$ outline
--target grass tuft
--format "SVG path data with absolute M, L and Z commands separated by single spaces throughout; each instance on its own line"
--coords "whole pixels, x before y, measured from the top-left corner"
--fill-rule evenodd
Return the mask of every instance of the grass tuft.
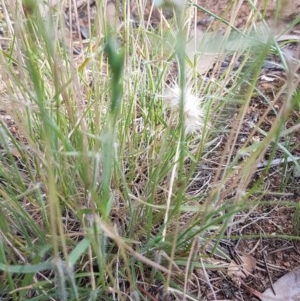
M 289 61 L 276 38 L 264 20 L 263 16 L 251 2 L 252 11 L 243 30 L 233 25 L 240 8 L 240 1 L 232 1 L 230 21 L 196 4 L 169 1 L 174 18 L 168 19 L 162 13 L 163 9 L 152 6 L 148 18 L 144 17 L 144 2 L 139 1 L 134 15 L 128 2 L 117 3 L 115 10 L 120 17 L 110 21 L 106 2 L 96 1 L 96 10 L 103 18 L 91 22 L 92 11 L 88 4 L 88 39 L 79 38 L 75 41 L 64 34 L 68 29 L 63 11 L 63 4 L 52 6 L 31 1 L 19 1 L 9 6 L 2 0 L 2 8 L 7 25 L 8 46 L 0 54 L 1 65 L 0 176 L 0 300 L 154 300 L 159 295 L 181 300 L 200 300 L 190 287 L 196 269 L 202 269 L 207 280 L 207 269 L 217 267 L 208 258 L 219 255 L 225 263 L 231 259 L 222 246 L 223 242 L 245 237 L 237 230 L 257 208 L 277 205 L 277 198 L 269 200 L 268 195 L 285 195 L 286 205 L 294 209 L 294 233 L 284 236 L 294 240 L 299 234 L 299 207 L 295 202 L 294 195 L 300 169 L 297 135 L 299 120 L 299 60 Z M 262 72 L 271 55 L 278 57 L 287 78 L 283 84 L 269 93 L 261 84 Z M 193 15 L 203 11 L 215 20 L 219 28 L 226 27 L 222 35 L 203 31 L 198 42 L 193 40 Z M 270 187 L 265 179 L 277 171 L 279 175 L 277 185 Z M 262 106 L 259 116 L 250 115 L 255 106 Z M 74 10 L 78 22 L 78 11 L 69 3 L 69 20 Z M 203 61 L 213 59 L 213 63 L 203 72 Z M 78 34 L 79 24 L 69 21 L 72 30 Z M 159 16 L 158 24 L 150 24 L 155 13 Z M 81 48 L 78 55 L 73 53 L 78 44 Z

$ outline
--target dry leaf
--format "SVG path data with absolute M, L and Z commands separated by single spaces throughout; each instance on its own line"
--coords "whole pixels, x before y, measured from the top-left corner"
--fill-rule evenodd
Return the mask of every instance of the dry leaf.
M 241 262 L 240 266 L 233 261 L 229 264 L 228 269 L 228 276 L 233 279 L 234 278 L 237 282 L 239 279 L 243 279 L 250 274 L 253 273 L 256 267 L 256 260 L 253 256 L 249 255 L 242 255 L 244 256 L 240 256 Z
M 258 298 L 262 301 L 300 301 L 300 267 L 298 267 L 286 274 L 279 279 L 273 284 L 273 288 L 276 294 L 274 294 L 272 289 L 268 289 L 263 293 L 260 292 L 250 287 L 241 280 L 241 283 L 245 289 L 246 289 L 252 294 Z
M 292 40 L 296 41 L 300 41 L 300 37 L 298 35 L 290 34 L 285 34 L 281 35 L 280 34 L 277 38 L 276 36 L 276 41 L 279 42 Z
M 113 28 L 118 27 L 120 22 L 119 19 L 117 12 L 116 7 L 113 1 L 109 1 L 106 6 L 106 15 L 109 25 L 113 27 Z
M 263 301 L 295 301 L 300 300 L 300 267 L 298 267 L 286 274 L 276 281 L 273 285 L 274 290 L 276 294 L 275 296 L 273 292 L 270 288 L 265 291 L 260 298 Z
M 297 166 L 294 166 L 293 169 L 293 175 L 295 178 L 299 178 L 300 176 L 300 171 Z
M 216 46 L 215 40 L 223 38 L 217 34 L 219 33 L 205 33 L 197 28 L 197 30 L 191 32 L 191 38 L 186 46 L 186 54 L 193 65 L 195 62 L 195 67 L 198 73 L 202 75 L 206 73 L 212 68 L 214 63 L 218 60 L 218 52 L 220 49 L 220 45 Z

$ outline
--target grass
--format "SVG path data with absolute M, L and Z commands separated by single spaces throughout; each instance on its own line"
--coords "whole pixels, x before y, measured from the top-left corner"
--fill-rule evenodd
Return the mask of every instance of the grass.
M 208 246 L 212 246 L 210 254 L 222 254 L 221 242 L 239 225 L 235 215 L 249 213 L 254 207 L 273 204 L 266 196 L 270 191 L 262 179 L 270 172 L 272 160 L 278 156 L 286 160 L 279 193 L 288 194 L 295 179 L 291 173 L 291 167 L 299 170 L 299 159 L 295 156 L 297 145 L 293 139 L 299 129 L 299 119 L 292 119 L 294 111 L 299 111 L 299 80 L 287 68 L 288 79 L 271 100 L 257 85 L 263 64 L 272 50 L 281 51 L 273 37 L 263 43 L 259 40 L 261 33 L 253 29 L 260 15 L 256 12 L 248 23 L 248 30 L 231 32 L 235 28 L 219 16 L 218 20 L 227 26 L 225 37 L 216 52 L 223 58 L 229 56 L 232 60 L 227 70 L 220 74 L 220 59 L 212 71 L 214 79 L 196 74 L 197 66 L 185 57 L 186 20 L 190 11 L 179 8 L 175 9 L 175 18 L 170 21 L 162 20 L 155 29 L 139 14 L 140 27 L 135 27 L 128 9 L 128 3 L 122 4 L 123 20 L 117 31 L 106 22 L 105 16 L 92 27 L 86 53 L 80 57 L 73 56 L 69 41 L 64 38 L 63 4 L 59 4 L 44 16 L 33 1 L 17 2 L 11 8 L 3 1 L 2 5 L 8 29 L 9 47 L 1 52 L 2 80 L 5 90 L 1 101 L 4 112 L 1 120 L 0 137 L 2 152 L 0 171 L 0 292 L 1 300 L 156 300 L 156 295 L 171 295 L 174 300 L 202 300 L 189 289 L 189 281 L 195 267 L 205 270 L 212 265 L 206 261 Z M 260 116 L 242 141 L 247 113 L 255 96 L 264 104 L 266 115 L 273 111 L 273 122 L 266 127 L 265 116 Z M 186 126 L 191 116 L 186 107 L 187 97 L 196 97 L 201 107 L 202 129 L 187 133 Z M 180 92 L 172 97 L 167 105 L 168 84 L 176 81 Z M 257 173 L 256 165 L 266 158 L 262 173 Z M 299 206 L 290 199 L 288 203 L 298 215 Z M 105 3 L 98 1 L 98 11 L 105 11 Z M 239 59 L 239 67 L 233 73 L 231 67 Z M 177 61 L 177 72 L 170 72 L 174 61 Z M 238 11 L 238 1 L 233 1 L 234 11 Z M 200 109 L 191 101 L 194 112 Z M 229 255 L 225 253 L 225 261 L 230 260 Z

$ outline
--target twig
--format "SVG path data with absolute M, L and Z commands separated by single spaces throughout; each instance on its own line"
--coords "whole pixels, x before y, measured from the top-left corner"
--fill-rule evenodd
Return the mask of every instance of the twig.
M 276 293 L 274 289 L 272 280 L 270 274 L 268 266 L 266 259 L 266 253 L 267 252 L 263 251 L 263 259 L 267 272 L 271 287 L 273 293 L 276 297 Z

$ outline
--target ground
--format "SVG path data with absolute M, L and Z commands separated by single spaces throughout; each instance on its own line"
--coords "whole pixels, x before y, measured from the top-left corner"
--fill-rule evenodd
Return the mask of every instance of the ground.
M 293 221 L 299 220 L 299 213 L 285 201 L 290 200 L 300 203 L 300 178 L 289 164 L 283 165 L 276 161 L 284 156 L 279 150 L 274 156 L 274 166 L 271 166 L 267 173 L 263 174 L 265 182 L 268 183 L 268 190 L 261 194 L 275 203 L 271 208 L 259 206 L 249 207 L 248 212 L 239 213 L 235 215 L 236 225 L 230 229 L 231 237 L 243 235 L 250 238 L 222 240 L 221 245 L 224 251 L 229 257 L 238 261 L 241 256 L 252 256 L 256 261 L 256 268 L 248 274 L 241 277 L 228 277 L 227 267 L 222 269 L 222 265 L 229 261 L 224 257 L 215 255 L 210 260 L 215 264 L 221 265 L 218 270 L 207 270 L 206 276 L 201 269 L 195 269 L 191 276 L 191 290 L 197 291 L 208 300 L 258 300 L 244 287 L 242 281 L 250 287 L 262 292 L 280 277 L 295 267 L 300 266 L 300 244 L 299 240 L 300 226 L 297 222 L 298 229 Z M 248 139 L 252 131 L 251 122 L 261 121 L 263 129 L 267 132 L 274 117 L 274 113 L 266 103 L 261 99 L 261 95 L 254 95 L 245 116 L 241 127 L 243 129 L 237 137 L 236 150 Z M 238 11 L 233 12 L 230 7 L 231 1 L 203 0 L 198 0 L 198 4 L 212 13 L 226 18 L 229 22 L 232 18 L 235 27 L 242 29 L 247 23 L 251 9 L 248 1 L 244 1 Z M 269 1 L 269 6 L 257 11 L 268 17 L 266 17 L 275 33 L 280 32 L 300 14 L 300 0 L 282 2 L 283 8 L 275 23 L 274 18 L 276 6 L 275 1 Z M 273 104 L 273 108 L 280 110 L 285 100 L 282 96 L 274 101 L 275 96 L 288 76 L 284 71 L 273 68 L 265 68 L 262 72 L 259 87 Z M 199 9 L 197 17 L 197 24 L 202 30 L 208 27 L 212 30 L 226 31 L 226 25 L 212 22 L 208 13 Z M 78 6 L 82 39 L 88 36 L 85 1 L 78 1 Z M 300 131 L 295 137 L 289 137 L 289 143 L 295 157 L 300 157 Z M 1 118 L 5 120 L 13 135 L 18 135 L 18 127 L 2 107 L 1 112 Z M 154 26 L 161 19 L 157 11 L 151 16 L 150 4 L 148 4 L 145 19 L 151 19 Z M 288 119 L 289 127 L 295 126 L 299 121 L 300 115 L 299 111 L 294 111 Z M 288 33 L 300 37 L 300 26 L 296 24 Z M 80 45 L 79 38 L 75 27 L 73 37 L 75 45 Z M 225 142 L 220 145 L 220 149 L 214 151 L 214 156 L 218 156 L 218 151 L 223 152 L 226 147 Z M 234 128 L 236 121 L 233 117 L 228 123 L 228 128 Z M 155 292 L 146 292 L 152 300 L 157 300 Z M 74 49 L 74 55 L 80 56 L 81 49 Z M 293 236 L 296 240 L 288 240 L 283 237 L 287 235 Z M 264 172 L 258 168 L 253 178 Z M 114 16 L 116 8 L 112 5 L 110 10 Z M 1 45 L 5 48 L 5 38 L 1 38 Z M 293 55 L 297 55 L 299 49 L 296 45 Z M 282 174 L 286 174 L 286 182 L 282 182 Z M 135 8 L 133 4 L 132 17 L 136 15 Z M 261 139 L 257 134 L 249 139 Z M 280 137 L 282 143 L 286 142 L 284 137 Z M 224 141 L 230 139 L 224 134 Z M 266 151 L 265 158 L 271 154 Z M 90 1 L 90 6 L 93 6 L 93 1 Z M 168 12 L 167 17 L 173 15 Z M 236 185 L 233 181 L 229 185 Z M 193 281 L 194 276 L 198 281 Z

